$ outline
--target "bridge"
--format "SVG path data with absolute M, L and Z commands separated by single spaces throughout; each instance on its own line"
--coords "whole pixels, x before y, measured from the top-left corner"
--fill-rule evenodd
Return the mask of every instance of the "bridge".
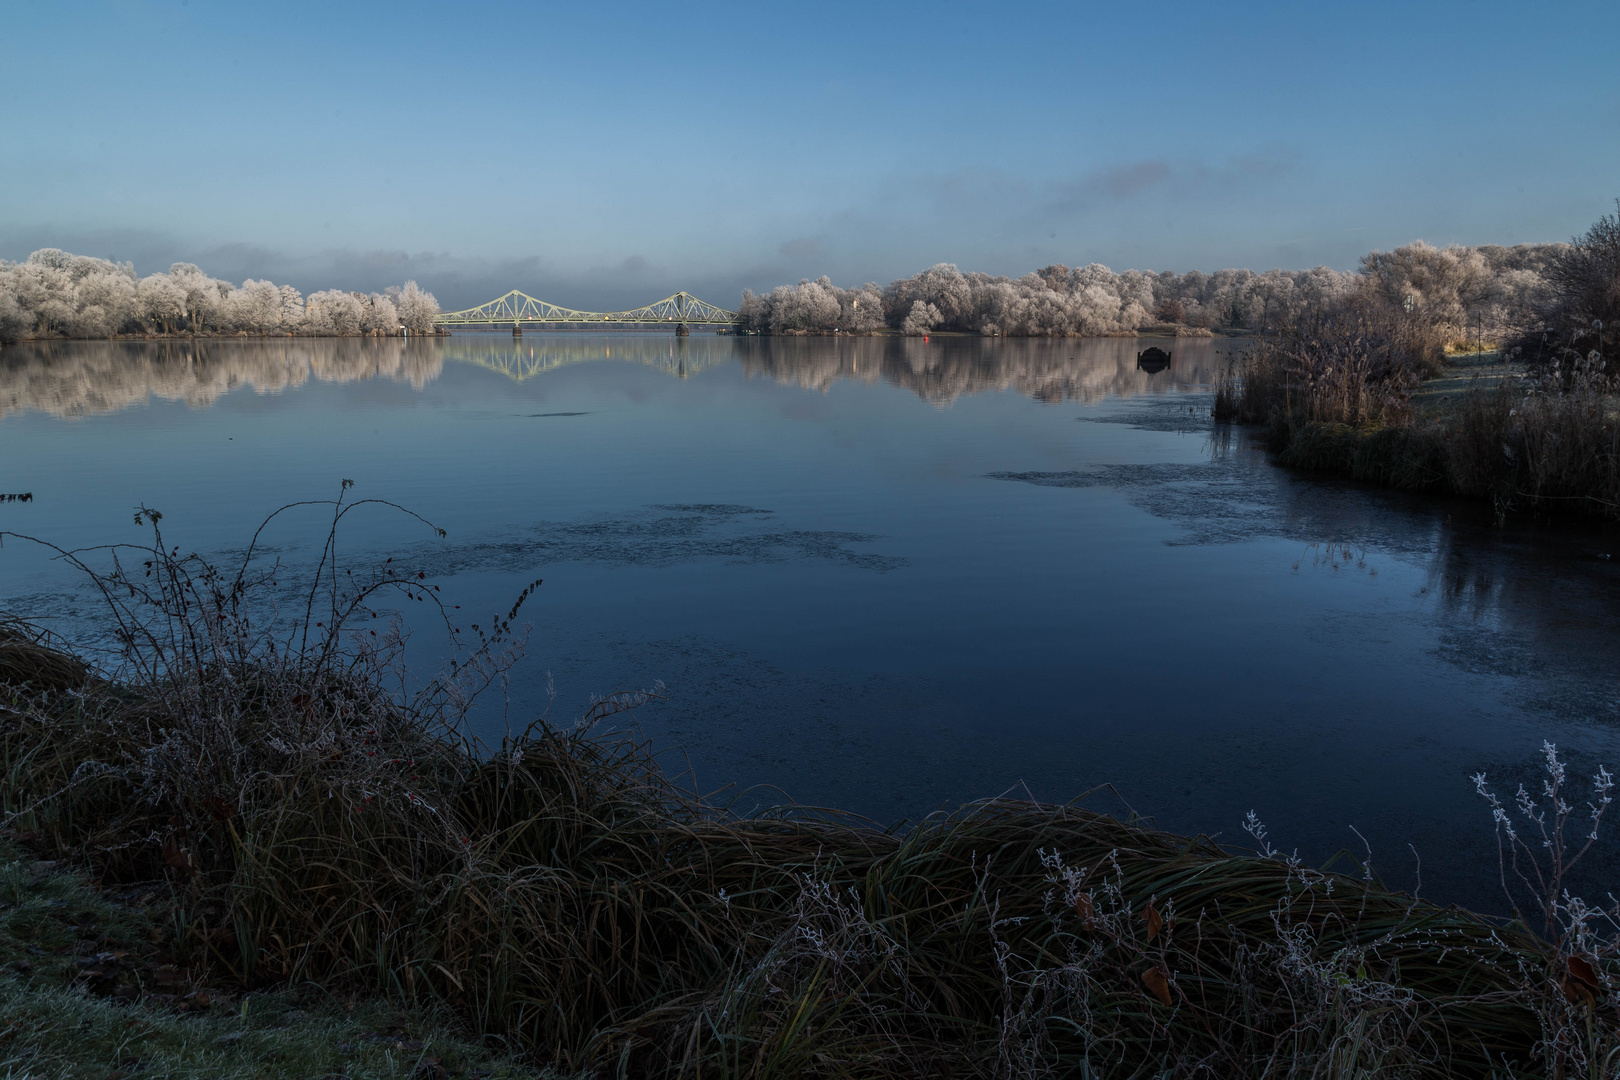
M 735 327 L 740 321 L 739 314 L 705 302 L 682 291 L 640 308 L 616 312 L 588 312 L 565 308 L 537 299 L 517 290 L 513 291 L 479 306 L 458 311 L 441 313 L 435 317 L 435 325 L 442 327 L 511 327 L 514 335 L 521 335 L 523 328 L 601 328 L 605 327 L 670 328 L 679 336 L 687 335 L 691 326 Z

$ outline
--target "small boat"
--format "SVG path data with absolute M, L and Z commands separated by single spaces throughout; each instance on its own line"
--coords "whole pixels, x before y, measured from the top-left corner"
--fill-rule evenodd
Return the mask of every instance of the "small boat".
M 1137 360 L 1137 368 L 1151 374 L 1155 374 L 1169 368 L 1172 362 L 1172 353 L 1156 347 L 1151 347 L 1138 353 Z

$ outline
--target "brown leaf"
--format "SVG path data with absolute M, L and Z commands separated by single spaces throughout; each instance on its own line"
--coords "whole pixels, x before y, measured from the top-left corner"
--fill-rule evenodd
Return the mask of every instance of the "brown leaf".
M 1154 941 L 1161 931 L 1163 920 L 1151 900 L 1147 905 L 1144 912 L 1147 925 L 1147 940 L 1150 942 Z
M 1578 955 L 1571 955 L 1566 958 L 1565 971 L 1562 982 L 1566 996 L 1571 1002 L 1584 997 L 1589 1003 L 1595 1003 L 1601 991 L 1601 985 L 1596 970 L 1586 958 Z
M 1162 965 L 1157 965 L 1141 973 L 1141 979 L 1150 991 L 1165 1005 L 1171 1005 L 1173 1000 L 1170 986 L 1168 970 Z

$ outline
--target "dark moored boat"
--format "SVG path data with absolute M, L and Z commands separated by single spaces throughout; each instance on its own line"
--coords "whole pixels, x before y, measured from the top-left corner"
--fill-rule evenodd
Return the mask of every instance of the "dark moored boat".
M 1171 366 L 1172 353 L 1156 347 L 1151 347 L 1137 354 L 1137 368 L 1150 374 L 1154 374 L 1165 370 Z

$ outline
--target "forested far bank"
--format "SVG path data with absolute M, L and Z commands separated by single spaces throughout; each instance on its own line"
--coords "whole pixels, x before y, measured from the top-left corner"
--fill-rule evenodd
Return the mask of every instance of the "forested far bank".
M 842 289 L 826 277 L 778 287 L 763 295 L 744 290 L 739 306 L 740 328 L 767 335 L 961 332 L 992 336 L 1129 336 L 1146 332 L 1192 335 L 1274 329 L 1346 304 L 1409 314 L 1444 339 L 1497 341 L 1524 334 L 1538 324 L 1575 248 L 1566 243 L 1436 248 L 1420 241 L 1386 252 L 1370 252 L 1355 273 L 1320 267 L 1306 270 L 1114 271 L 1097 263 L 1075 268 L 1056 263 L 1016 278 L 964 271 L 945 262 L 882 287 L 873 282 Z M 342 336 L 432 332 L 440 306 L 413 281 L 374 294 L 327 289 L 304 296 L 292 286 L 251 279 L 239 285 L 210 277 L 192 263 L 175 263 L 167 272 L 138 277 L 132 265 L 45 248 L 20 263 L 0 262 L 0 340 L 109 337 L 144 334 L 222 334 Z
M 1489 331 L 1500 336 L 1503 352 L 1469 357 L 1462 368 L 1441 364 L 1446 339 L 1473 311 L 1484 311 L 1501 276 L 1460 276 L 1449 306 L 1434 312 L 1415 303 L 1405 282 L 1420 280 L 1425 264 L 1396 253 L 1368 256 L 1354 300 L 1299 319 L 1260 340 L 1217 389 L 1214 416 L 1263 427 L 1282 464 L 1408 489 L 1442 491 L 1490 502 L 1497 513 L 1580 514 L 1620 522 L 1620 369 L 1611 367 L 1620 316 L 1620 214 L 1606 215 L 1538 269 L 1515 268 L 1507 280 L 1539 279 L 1522 305 Z M 1446 374 L 1452 391 L 1424 390 L 1424 380 Z
M 1146 330 L 1183 334 L 1276 328 L 1347 302 L 1398 307 L 1452 337 L 1498 339 L 1524 328 L 1545 301 L 1551 273 L 1572 248 L 1564 243 L 1437 248 L 1420 241 L 1388 252 L 1369 252 L 1355 273 L 1323 267 L 1305 270 L 1138 271 L 1118 273 L 1098 263 L 1075 268 L 1056 263 L 1017 278 L 962 271 L 947 262 L 881 287 L 873 282 L 844 290 L 825 277 L 782 286 L 762 296 L 745 291 L 739 311 L 748 330 L 770 334 L 871 333 L 887 327 L 912 335 L 944 330 L 995 336 L 1130 336 Z
M 433 332 L 439 304 L 412 280 L 375 294 L 326 289 L 304 296 L 293 286 L 249 279 L 240 285 L 210 277 L 191 263 L 174 263 L 167 272 L 138 277 L 133 265 L 43 248 L 21 263 L 0 261 L 0 341 L 55 337 L 96 338 L 144 334 L 219 334 L 345 336 Z

